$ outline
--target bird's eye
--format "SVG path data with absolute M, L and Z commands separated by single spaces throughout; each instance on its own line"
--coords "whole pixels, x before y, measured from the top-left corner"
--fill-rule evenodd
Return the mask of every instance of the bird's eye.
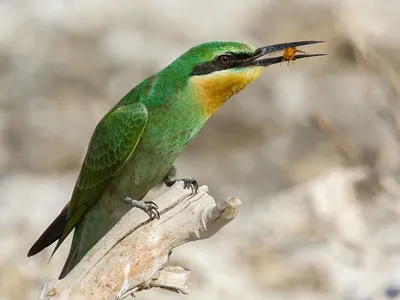
M 219 56 L 218 56 L 217 60 L 220 64 L 224 65 L 228 65 L 232 60 L 232 56 L 228 55 L 221 55 Z

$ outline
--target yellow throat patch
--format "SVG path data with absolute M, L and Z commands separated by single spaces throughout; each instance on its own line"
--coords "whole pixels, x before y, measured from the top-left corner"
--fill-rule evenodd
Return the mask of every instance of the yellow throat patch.
M 251 68 L 246 68 L 242 70 L 236 70 L 230 69 L 199 76 L 193 76 L 190 78 L 190 82 L 199 100 L 204 108 L 204 116 L 209 117 L 213 114 L 231 97 L 242 90 L 251 82 L 258 77 L 259 77 L 263 68 L 261 67 L 253 67 Z

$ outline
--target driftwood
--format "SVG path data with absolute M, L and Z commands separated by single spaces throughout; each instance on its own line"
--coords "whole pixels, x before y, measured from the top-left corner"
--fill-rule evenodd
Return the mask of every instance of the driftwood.
M 39 299 L 123 299 L 139 291 L 156 287 L 185 294 L 190 292 L 188 281 L 189 270 L 176 266 L 169 266 L 168 260 L 171 250 L 183 244 L 212 236 L 237 215 L 240 205 L 240 200 L 236 198 L 228 198 L 216 204 L 214 200 L 209 194 L 206 186 L 200 187 L 197 195 L 191 195 L 190 189 L 183 189 L 182 183 L 177 183 L 155 201 L 158 205 L 161 216 L 160 220 L 149 221 L 148 216 L 138 209 L 131 209 L 112 229 L 103 239 L 99 241 L 74 269 L 63 280 L 53 280 L 46 283 Z

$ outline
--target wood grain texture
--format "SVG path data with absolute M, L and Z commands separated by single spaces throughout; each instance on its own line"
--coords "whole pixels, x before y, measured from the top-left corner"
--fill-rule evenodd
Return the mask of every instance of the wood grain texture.
M 53 280 L 46 283 L 41 294 L 40 300 L 49 299 L 55 300 L 68 299 L 74 300 L 81 299 L 124 299 L 132 293 L 151 288 L 157 287 L 187 294 L 190 290 L 188 283 L 189 271 L 181 267 L 168 265 L 168 258 L 171 250 L 183 244 L 212 236 L 228 223 L 236 217 L 240 206 L 240 200 L 236 198 L 228 198 L 223 201 L 216 203 L 209 194 L 206 186 L 201 187 L 196 195 L 190 195 L 190 189 L 183 189 L 183 183 L 177 183 L 155 201 L 159 206 L 161 218 L 150 222 L 145 214 L 139 210 L 133 209 L 126 214 L 112 229 L 108 234 L 95 245 L 75 268 L 63 280 Z

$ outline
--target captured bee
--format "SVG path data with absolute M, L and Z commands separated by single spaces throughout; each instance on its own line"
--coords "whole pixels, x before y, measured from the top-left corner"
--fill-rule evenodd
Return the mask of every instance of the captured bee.
M 285 49 L 283 53 L 283 57 L 281 63 L 285 61 L 288 61 L 288 66 L 291 60 L 294 65 L 295 58 L 295 54 L 298 52 L 305 53 L 304 51 L 299 50 L 295 47 L 289 47 Z

